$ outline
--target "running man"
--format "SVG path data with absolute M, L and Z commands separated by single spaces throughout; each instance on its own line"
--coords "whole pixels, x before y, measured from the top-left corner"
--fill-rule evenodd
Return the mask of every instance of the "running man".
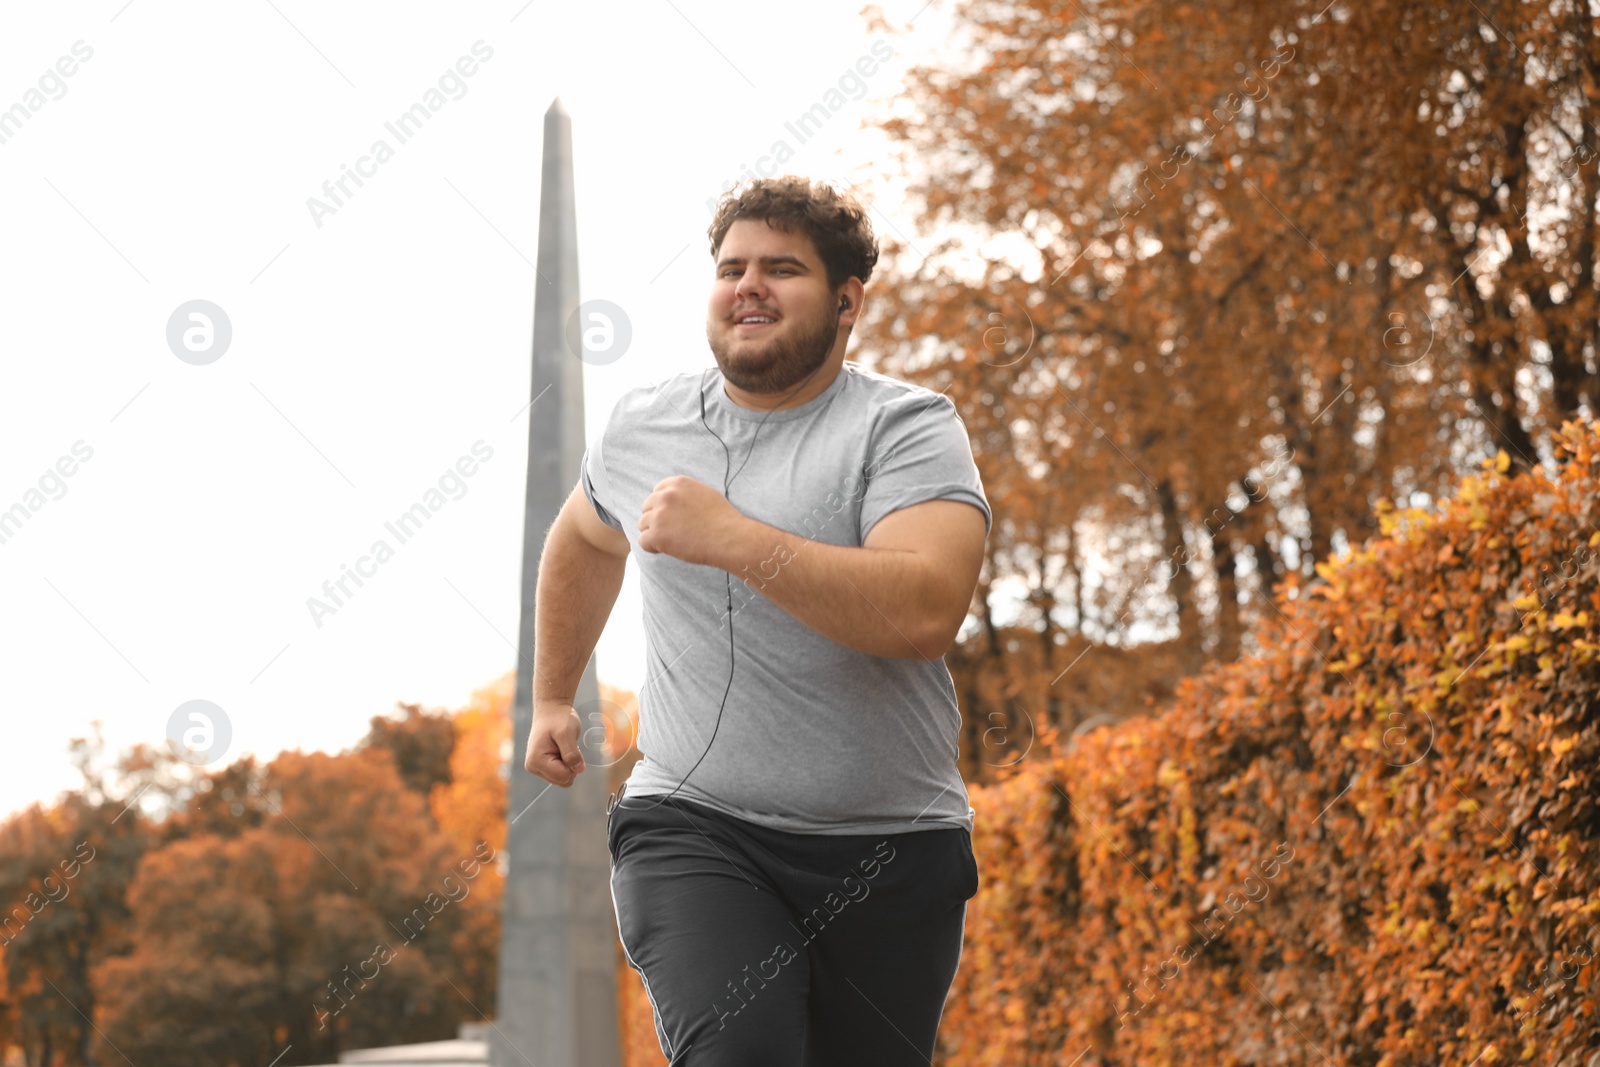
M 889 1067 L 930 1062 L 945 1000 L 960 959 L 966 903 L 978 890 L 970 805 L 957 763 L 960 715 L 945 656 L 969 611 L 992 518 L 962 421 L 948 396 L 867 370 L 843 358 L 879 250 L 860 202 L 822 183 L 785 175 L 724 195 L 708 231 L 714 268 L 706 333 L 717 366 L 626 392 L 584 457 L 582 477 L 547 535 L 537 584 L 535 701 L 526 770 L 565 788 L 584 770 L 574 694 L 618 593 L 629 557 L 640 568 L 648 662 L 640 703 L 639 760 L 613 805 L 607 828 L 613 902 L 626 958 L 645 983 L 661 1049 L 673 1067 Z

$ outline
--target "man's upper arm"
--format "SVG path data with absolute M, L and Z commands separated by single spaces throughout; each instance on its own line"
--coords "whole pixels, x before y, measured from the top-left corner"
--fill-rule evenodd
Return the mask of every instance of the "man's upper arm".
M 609 482 L 600 450 L 604 437 L 604 432 L 594 443 L 586 448 L 580 464 L 580 479 L 557 521 L 570 522 L 585 542 L 606 554 L 626 558 L 631 547 L 620 521 L 601 503 L 599 488 L 603 486 L 609 496 Z
M 984 558 L 987 524 L 986 514 L 975 505 L 961 500 L 933 499 L 896 510 L 883 517 L 870 529 L 862 547 L 913 552 L 924 559 L 935 606 L 919 647 L 930 660 L 943 655 L 955 639 L 968 612 Z
M 625 534 L 604 522 L 590 503 L 580 482 L 574 489 L 564 505 L 556 523 L 568 525 L 587 543 L 598 550 L 615 557 L 626 559 L 631 550 L 631 545 Z
M 923 391 L 904 394 L 887 404 L 876 422 L 860 515 L 863 546 L 914 552 L 926 560 L 928 617 L 919 621 L 918 648 L 933 659 L 943 654 L 954 640 L 967 614 L 982 564 L 991 515 L 966 430 L 950 397 Z

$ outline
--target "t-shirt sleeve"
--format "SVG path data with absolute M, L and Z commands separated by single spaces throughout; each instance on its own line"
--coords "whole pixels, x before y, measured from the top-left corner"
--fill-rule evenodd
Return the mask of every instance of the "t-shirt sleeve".
M 864 472 L 865 486 L 859 518 L 863 543 L 875 524 L 891 512 L 933 499 L 949 499 L 967 502 L 983 511 L 986 537 L 992 525 L 992 514 L 986 498 L 965 427 L 952 400 L 943 394 L 919 393 L 894 401 L 880 420 Z
M 605 473 L 600 449 L 603 438 L 603 432 L 601 438 L 587 448 L 584 453 L 580 480 L 584 494 L 602 522 L 620 532 L 624 532 L 622 524 L 602 503 L 597 494 L 596 483 L 603 487 L 600 491 L 609 493 L 609 481 Z

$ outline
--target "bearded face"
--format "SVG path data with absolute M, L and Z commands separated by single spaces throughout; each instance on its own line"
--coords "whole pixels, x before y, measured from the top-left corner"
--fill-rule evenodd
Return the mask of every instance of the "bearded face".
M 740 219 L 731 225 L 722 243 L 707 316 L 706 338 L 726 382 L 748 393 L 778 395 L 795 387 L 825 364 L 840 341 L 840 309 L 811 240 L 803 232 L 785 233 L 762 221 Z
M 838 337 L 839 315 L 836 309 L 831 314 L 825 309 L 781 316 L 773 324 L 746 326 L 734 324 L 731 319 L 721 330 L 708 323 L 708 342 L 723 376 L 735 386 L 754 394 L 780 394 L 794 387 L 826 362 Z M 768 309 L 752 305 L 738 314 L 774 314 Z

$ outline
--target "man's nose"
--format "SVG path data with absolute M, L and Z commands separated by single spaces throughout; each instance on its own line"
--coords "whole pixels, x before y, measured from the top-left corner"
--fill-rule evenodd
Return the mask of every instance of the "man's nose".
M 741 276 L 736 286 L 735 292 L 739 297 L 752 296 L 759 296 L 765 292 L 764 282 L 758 273 L 752 270 L 746 270 Z

